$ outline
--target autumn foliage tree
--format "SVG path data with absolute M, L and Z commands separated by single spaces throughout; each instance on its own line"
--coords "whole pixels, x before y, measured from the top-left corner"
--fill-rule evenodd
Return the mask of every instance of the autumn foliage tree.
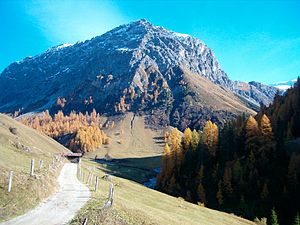
M 266 107 L 262 107 L 261 111 L 255 116 L 242 115 L 231 121 L 227 121 L 225 125 L 219 129 L 216 124 L 208 120 L 201 131 L 191 131 L 188 127 L 184 130 L 181 139 L 176 130 L 168 133 L 165 137 L 170 146 L 170 155 L 174 156 L 174 166 L 172 171 L 167 173 L 164 179 L 168 181 L 168 186 L 162 186 L 158 181 L 157 185 L 160 190 L 176 196 L 180 196 L 193 203 L 203 203 L 209 207 L 234 213 L 252 220 L 256 217 L 261 218 L 268 216 L 272 208 L 276 208 L 278 215 L 278 219 L 274 211 L 270 221 L 275 224 L 292 224 L 297 213 L 300 209 L 300 153 L 299 149 L 300 127 L 300 79 L 295 86 L 282 96 L 277 94 L 272 105 Z M 299 220 L 298 215 L 297 224 Z
M 100 147 L 102 144 L 106 142 L 106 136 L 102 130 L 97 126 L 93 125 L 85 127 L 80 127 L 76 133 L 75 137 L 71 140 L 70 145 L 71 150 L 77 151 L 75 150 L 80 149 L 86 152 L 89 152 Z
M 95 109 L 90 113 L 85 114 L 72 112 L 68 115 L 64 115 L 63 111 L 59 111 L 53 116 L 51 116 L 48 111 L 45 111 L 40 114 L 33 117 L 23 117 L 20 121 L 24 124 L 42 132 L 51 137 L 58 140 L 61 137 L 68 135 L 70 136 L 70 141 L 63 143 L 67 147 L 74 151 L 82 151 L 86 152 L 93 151 L 98 148 L 103 144 L 105 144 L 108 142 L 108 138 L 105 133 L 101 130 L 102 126 L 101 119 L 99 113 L 97 113 Z
M 264 113 L 263 116 L 261 118 L 259 127 L 260 129 L 260 133 L 259 140 L 260 144 L 259 153 L 260 160 L 262 164 L 261 166 L 267 166 L 267 165 L 272 157 L 276 154 L 275 149 L 275 144 L 273 132 L 270 120 L 269 119 Z
M 169 143 L 171 147 L 171 153 L 172 155 L 175 159 L 175 165 L 176 169 L 179 169 L 181 164 L 183 161 L 183 157 L 184 155 L 181 142 L 181 138 L 179 134 L 179 132 L 177 128 L 175 128 L 170 132 Z
M 209 153 L 214 156 L 216 153 L 217 146 L 218 142 L 218 129 L 217 125 L 209 120 L 210 121 L 207 121 L 204 127 L 202 136 L 203 138 L 203 143 L 206 147 Z
M 162 189 L 164 189 L 167 185 L 168 180 L 171 176 L 173 172 L 175 164 L 173 155 L 171 154 L 171 150 L 168 144 L 169 143 L 166 143 L 164 149 L 164 151 L 162 157 L 162 162 L 161 171 L 158 176 L 157 183 L 158 186 Z
M 258 124 L 256 120 L 253 116 L 250 115 L 247 120 L 245 125 L 246 137 L 245 149 L 248 154 L 255 153 L 257 152 L 259 143 L 259 129 Z
M 192 130 L 191 132 L 190 128 L 186 128 L 184 131 L 183 138 L 183 147 L 185 150 L 189 149 L 192 143 L 192 138 L 193 140 L 192 134 Z

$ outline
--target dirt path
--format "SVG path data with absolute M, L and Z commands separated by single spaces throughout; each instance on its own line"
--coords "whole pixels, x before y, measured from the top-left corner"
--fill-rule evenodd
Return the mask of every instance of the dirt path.
M 3 223 L 0 223 L 0 225 L 39 225 L 43 224 L 52 225 L 60 225 L 65 224 L 73 218 L 75 214 L 90 198 L 90 192 L 88 188 L 78 181 L 76 174 L 77 172 L 77 164 L 67 163 L 63 167 L 58 179 L 59 185 L 59 191 L 47 200 L 39 205 L 34 209 L 23 215 Z

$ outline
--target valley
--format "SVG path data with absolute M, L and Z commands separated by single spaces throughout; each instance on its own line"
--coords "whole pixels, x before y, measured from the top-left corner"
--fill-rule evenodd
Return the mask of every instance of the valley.
M 87 218 L 89 222 L 99 224 L 184 224 L 222 225 L 238 224 L 237 225 L 255 224 L 254 223 L 236 216 L 209 209 L 205 207 L 189 203 L 180 198 L 176 198 L 148 188 L 135 182 L 125 179 L 113 176 L 112 178 L 115 188 L 113 208 L 109 211 L 101 210 L 107 198 L 109 188 L 109 182 L 101 180 L 99 184 L 99 189 L 103 191 L 93 192 L 93 185 L 90 186 L 93 198 L 81 210 L 76 217 L 72 220 L 70 224 L 81 224 L 84 219 Z M 93 171 L 92 173 L 100 177 L 106 174 L 107 171 L 105 166 L 95 162 L 91 159 L 83 159 L 81 166 L 86 172 Z M 95 170 L 91 170 L 91 168 L 95 168 Z
M 171 223 L 180 224 L 184 223 L 197 224 L 199 220 L 203 224 L 241 224 L 254 224 L 242 218 L 212 210 L 186 202 L 182 199 L 173 197 L 148 188 L 131 180 L 139 182 L 143 182 L 151 176 L 150 171 L 160 165 L 162 149 L 162 144 L 156 140 L 161 140 L 161 133 L 156 131 L 145 128 L 144 117 L 136 116 L 132 122 L 133 114 L 128 114 L 116 124 L 109 134 L 118 136 L 119 130 L 132 127 L 140 131 L 133 136 L 130 132 L 122 137 L 123 142 L 126 147 L 122 148 L 117 139 L 115 144 L 112 144 L 108 149 L 104 147 L 92 153 L 87 153 L 81 161 L 80 166 L 81 170 L 86 173 L 90 172 L 99 177 L 103 177 L 107 173 L 112 174 L 115 191 L 115 196 L 113 208 L 107 211 L 102 210 L 108 191 L 109 182 L 101 179 L 99 183 L 99 191 L 95 192 L 93 184 L 88 187 L 91 189 L 92 198 L 77 214 L 70 224 L 81 224 L 85 218 L 96 223 L 115 224 L 121 223 L 126 224 L 167 224 Z M 43 204 L 33 211 L 3 224 L 18 224 L 18 220 L 22 224 L 26 223 L 26 217 L 29 224 L 36 224 L 42 221 L 51 224 L 53 220 L 47 222 L 47 217 L 38 218 L 46 212 L 51 212 L 51 210 L 46 208 L 51 199 L 62 199 L 56 194 Z M 23 133 L 31 133 L 31 140 L 40 141 L 35 135 L 42 139 L 46 137 L 47 141 L 53 142 L 55 147 L 65 152 L 64 148 L 47 137 L 5 116 L 1 116 L 1 124 L 5 124 L 5 126 L 13 126 L 20 130 L 24 139 Z M 95 159 L 95 153 L 99 159 L 105 156 L 108 152 L 116 163 L 110 166 L 110 162 L 104 163 Z M 146 149 L 142 146 L 142 143 L 153 144 L 154 148 Z M 5 184 L 3 182 L 2 195 L 10 197 L 5 190 Z M 10 217 L 0 217 L 3 219 L 14 217 L 17 215 L 15 211 L 10 214 Z M 33 181 L 27 185 L 31 191 L 33 186 L 36 181 Z M 12 195 L 18 187 L 14 182 Z M 11 154 L 14 150 L 7 148 L 7 154 Z M 35 155 L 31 152 L 28 152 L 29 159 Z M 16 201 L 20 201 L 18 195 L 14 195 Z M 138 157 L 134 154 L 133 150 L 139 152 Z M 75 200 L 73 194 L 68 200 Z M 31 216 L 35 216 L 36 220 L 30 220 Z M 11 138 L 13 134 L 9 134 L 6 130 L 7 135 Z M 48 187 L 44 186 L 44 190 L 49 191 Z M 61 186 L 61 188 L 68 189 L 68 186 Z M 26 166 L 22 173 L 26 174 Z M 75 206 L 72 202 L 70 209 Z M 59 177 L 59 180 L 68 178 Z M 0 145 L 3 146 L 3 138 Z M 128 179 L 118 178 L 120 177 L 125 177 Z M 1 209 L 6 211 L 6 207 Z M 57 216 L 58 221 L 61 217 Z M 69 175 L 68 179 L 73 176 Z M 27 208 L 24 212 L 31 208 Z
M 33 56 L 24 57 L 25 51 L 21 55 L 24 59 L 8 64 L 0 74 L 0 225 L 55 225 L 59 224 L 80 225 L 120 224 L 183 225 L 300 225 L 300 77 L 287 72 L 298 63 L 290 51 L 299 39 L 288 37 L 274 41 L 262 28 L 263 22 L 253 28 L 252 23 L 238 27 L 228 27 L 228 22 L 205 30 L 205 23 L 211 23 L 222 14 L 220 20 L 224 21 L 232 15 L 214 5 L 207 20 L 202 22 L 201 16 L 207 11 L 206 4 L 200 5 L 193 21 L 178 25 L 190 15 L 172 14 L 178 17 L 175 21 L 167 17 L 153 20 L 182 31 L 188 26 L 190 34 L 182 34 L 142 19 L 129 22 L 130 14 L 119 17 L 114 15 L 105 20 L 90 19 L 83 23 L 74 22 L 73 32 L 62 28 L 63 22 L 57 29 L 66 34 L 60 39 L 52 33 L 51 24 L 56 22 L 56 15 L 78 4 L 90 5 L 90 10 L 82 6 L 80 11 L 100 14 L 99 1 L 59 1 L 48 8 L 53 8 L 51 23 L 44 18 L 38 23 L 38 17 L 45 14 L 23 6 L 27 9 L 16 17 L 25 22 L 44 30 L 35 37 L 28 33 L 28 40 L 37 42 L 25 47 L 35 49 L 40 46 L 39 51 L 32 51 Z M 151 11 L 154 16 L 164 8 L 163 17 L 169 13 L 164 6 Z M 72 35 L 81 31 L 80 41 L 74 42 Z M 33 6 L 38 8 L 48 2 L 37 2 Z M 94 28 L 93 36 L 84 33 L 88 30 Z M 278 76 L 273 82 L 261 75 L 268 77 Z M 239 10 L 245 17 L 250 19 L 250 14 Z M 207 38 L 209 46 L 197 37 Z M 282 29 L 276 19 L 276 31 Z M 288 81 L 282 74 L 295 78 Z M 254 23 L 260 17 L 246 20 Z M 74 44 L 58 44 L 63 40 Z M 10 46 L 13 50 L 15 42 L 2 47 Z M 185 4 L 199 4 L 196 0 Z M 10 40 L 7 36 L 0 44 Z M 18 54 L 9 49 L 10 55 Z M 81 18 L 75 9 L 73 14 Z M 18 12 L 20 7 L 11 7 Z M 267 81 L 270 85 L 265 84 L 258 81 Z M 243 29 L 251 29 L 243 33 Z

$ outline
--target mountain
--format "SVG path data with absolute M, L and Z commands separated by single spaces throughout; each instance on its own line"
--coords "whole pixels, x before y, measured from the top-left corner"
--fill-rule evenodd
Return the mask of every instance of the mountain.
M 285 91 L 290 88 L 293 87 L 294 83 L 295 84 L 297 80 L 297 78 L 287 81 L 279 82 L 270 84 L 269 86 L 277 88 L 281 90 Z
M 249 82 L 234 81 L 234 86 L 233 91 L 243 97 L 249 102 L 251 102 L 255 105 L 259 104 L 260 105 L 262 104 L 267 106 L 271 103 L 274 98 L 275 94 L 280 90 L 276 87 L 269 86 L 258 82 L 253 81 Z
M 265 86 L 255 82 L 242 85 L 230 80 L 227 75 L 221 68 L 211 49 L 198 39 L 188 35 L 180 34 L 152 24 L 143 19 L 116 28 L 102 35 L 89 40 L 72 45 L 66 44 L 54 47 L 39 55 L 32 57 L 28 57 L 19 62 L 12 63 L 0 74 L 0 88 L 3 93 L 0 97 L 0 112 L 12 112 L 20 108 L 23 113 L 48 109 L 52 112 L 62 109 L 66 112 L 73 110 L 82 111 L 90 111 L 95 107 L 99 112 L 110 114 L 131 111 L 149 115 L 148 122 L 162 125 L 171 124 L 183 128 L 188 125 L 192 127 L 200 127 L 208 118 L 222 125 L 225 119 L 230 118 L 242 113 L 254 113 L 253 109 L 258 109 L 260 101 L 268 105 L 273 99 L 276 88 Z

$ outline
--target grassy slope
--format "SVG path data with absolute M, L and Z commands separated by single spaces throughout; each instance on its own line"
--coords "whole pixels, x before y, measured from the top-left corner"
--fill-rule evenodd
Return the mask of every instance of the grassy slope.
M 133 113 L 126 113 L 124 117 L 117 116 L 115 117 L 111 117 L 107 120 L 114 121 L 115 124 L 114 127 L 106 130 L 105 131 L 111 139 L 110 145 L 103 145 L 100 150 L 90 154 L 90 155 L 98 155 L 98 157 L 103 157 L 107 152 L 114 158 L 125 158 L 144 157 L 149 156 L 160 155 L 164 145 L 159 138 L 164 135 L 164 131 L 157 131 L 145 128 L 144 121 L 144 117 L 138 116 L 134 116 Z
M 57 171 L 48 172 L 48 166 L 52 161 L 53 156 L 57 154 L 68 150 L 50 138 L 4 115 L 0 114 L 0 188 L 0 221 L 6 220 L 15 216 L 22 214 L 39 203 L 43 199 L 47 197 L 55 190 L 56 184 L 56 179 Z M 36 168 L 38 168 L 38 162 L 41 158 L 44 161 L 42 171 L 37 170 L 35 173 L 38 177 L 34 178 L 29 176 L 30 166 L 31 159 L 35 159 Z M 14 170 L 12 188 L 11 194 L 7 192 L 7 178 L 9 170 Z M 16 135 L 9 131 L 10 127 L 16 128 Z
M 231 92 L 227 90 L 223 89 L 206 78 L 190 72 L 184 69 L 184 78 L 188 84 L 190 89 L 194 92 L 197 97 L 197 103 L 204 106 L 212 106 L 213 109 L 218 111 L 223 110 L 236 113 L 237 114 L 247 113 L 248 114 L 257 114 L 253 110 L 247 107 L 244 101 L 241 101 L 241 99 Z
M 186 202 L 181 199 L 173 197 L 145 187 L 135 182 L 114 176 L 113 181 L 116 184 L 115 189 L 114 207 L 106 212 L 101 209 L 108 195 L 109 186 L 109 182 L 100 179 L 100 187 L 98 192 L 92 191 L 92 200 L 81 210 L 77 216 L 71 223 L 72 225 L 81 224 L 84 218 L 88 217 L 88 224 L 154 224 L 191 224 L 212 225 L 253 224 L 253 223 L 238 217 Z M 131 129 L 131 125 L 132 114 L 127 114 L 123 120 L 117 122 L 109 134 L 114 139 L 111 144 L 102 148 L 94 153 L 87 154 L 83 160 L 81 166 L 84 170 L 87 177 L 87 171 L 90 171 L 101 178 L 107 172 L 114 172 L 115 175 L 127 178 L 141 183 L 146 181 L 151 174 L 151 170 L 159 166 L 162 149 L 161 137 L 163 133 L 151 130 L 145 128 L 142 117 L 135 117 L 133 124 L 133 129 Z M 108 150 L 115 160 L 112 165 L 105 165 L 94 160 L 95 154 L 99 158 L 104 156 Z M 122 139 L 121 145 L 117 142 Z M 119 136 L 122 132 L 122 137 Z
M 121 178 L 113 177 L 113 182 L 115 185 L 115 195 L 113 208 L 105 211 L 101 209 L 108 195 L 109 183 L 108 181 L 100 180 L 99 190 L 96 192 L 92 190 L 92 199 L 88 203 L 71 222 L 70 225 L 81 224 L 84 218 L 88 218 L 89 223 L 94 224 L 170 224 L 174 225 L 179 224 L 183 224 L 220 225 L 249 225 L 254 223 L 236 216 L 210 209 L 204 207 L 189 203 L 179 198 L 173 197 L 145 187 L 137 183 Z M 84 159 L 81 164 L 81 166 L 85 172 L 90 171 L 101 178 L 105 173 L 101 164 L 97 163 L 92 160 Z M 93 184 L 89 187 L 93 190 Z
M 96 154 L 98 159 L 102 159 L 107 152 L 114 159 L 118 162 L 110 165 L 106 165 L 107 170 L 115 172 L 116 175 L 142 183 L 148 180 L 150 176 L 153 176 L 153 169 L 159 167 L 161 162 L 161 155 L 163 150 L 164 144 L 163 142 L 164 130 L 157 131 L 155 130 L 145 128 L 144 122 L 144 118 L 140 116 L 133 117 L 133 113 L 127 113 L 122 119 L 119 117 L 109 119 L 115 121 L 115 126 L 104 131 L 111 137 L 111 141 L 109 145 L 104 145 L 97 151 L 85 155 L 90 158 L 95 158 Z

